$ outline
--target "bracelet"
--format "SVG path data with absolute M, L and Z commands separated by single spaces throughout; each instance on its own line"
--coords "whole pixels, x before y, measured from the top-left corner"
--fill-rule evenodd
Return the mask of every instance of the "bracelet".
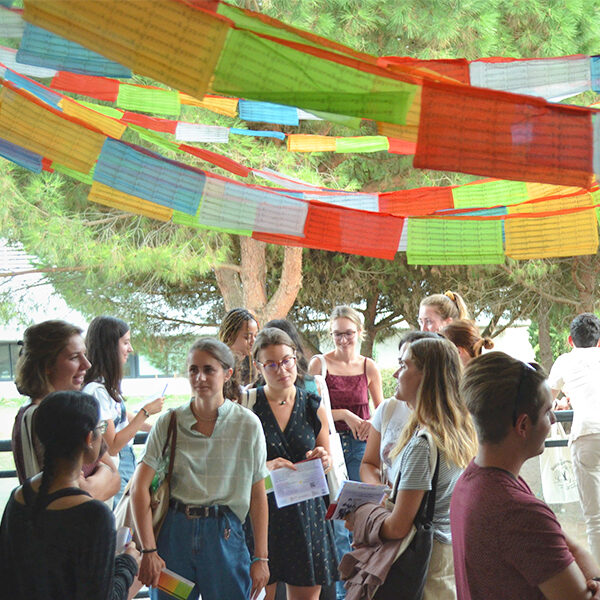
M 151 416 L 150 414 L 145 407 L 142 407 L 141 409 L 145 415 L 146 418 L 149 418 Z
M 141 549 L 140 552 L 142 554 L 148 554 L 152 553 L 157 552 L 157 548 L 153 548 L 149 549 Z
M 267 557 L 253 557 L 251 561 L 251 564 L 255 564 L 254 563 L 259 561 L 264 562 L 269 562 L 269 558 Z

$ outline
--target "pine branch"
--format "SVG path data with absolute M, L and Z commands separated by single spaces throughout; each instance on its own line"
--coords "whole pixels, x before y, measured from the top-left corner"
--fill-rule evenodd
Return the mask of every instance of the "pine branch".
M 517 281 L 521 285 L 527 289 L 550 301 L 571 306 L 578 306 L 578 302 L 563 296 L 559 296 L 546 292 L 540 288 L 527 282 L 521 277 L 512 271 L 510 268 L 503 264 L 497 265 Z
M 0 277 L 12 277 L 17 276 L 34 274 L 41 273 L 48 273 L 71 272 L 80 272 L 85 271 L 89 268 L 83 266 L 79 267 L 64 267 L 44 268 L 21 271 L 4 272 L 0 272 Z

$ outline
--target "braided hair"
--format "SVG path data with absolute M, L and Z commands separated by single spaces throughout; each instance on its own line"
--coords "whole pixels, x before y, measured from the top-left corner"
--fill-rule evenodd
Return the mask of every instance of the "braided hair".
M 33 416 L 33 431 L 44 447 L 44 464 L 41 483 L 33 509 L 34 518 L 40 513 L 49 488 L 56 475 L 56 464 L 59 459 L 75 461 L 85 450 L 85 441 L 88 434 L 96 428 L 99 418 L 99 405 L 95 398 L 87 394 L 76 391 L 60 391 L 50 393 L 40 404 Z
M 253 321 L 258 325 L 258 320 L 250 311 L 244 308 L 235 308 L 227 312 L 221 323 L 218 334 L 219 340 L 231 348 L 233 345 L 242 327 L 245 322 Z M 249 383 L 255 380 L 257 375 L 254 365 L 250 357 L 236 357 L 236 370 L 242 383 Z

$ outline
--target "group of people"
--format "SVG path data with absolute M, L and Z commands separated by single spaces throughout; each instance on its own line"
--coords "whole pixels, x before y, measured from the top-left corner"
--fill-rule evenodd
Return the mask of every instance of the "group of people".
M 132 348 L 128 325 L 117 318 L 99 317 L 91 322 L 84 340 L 81 330 L 61 321 L 48 321 L 26 329 L 15 384 L 31 401 L 19 410 L 13 430 L 13 451 L 21 485 L 11 496 L 0 527 L 0 569 L 6 598 L 128 598 L 144 583 L 155 600 L 170 598 L 157 586 L 164 567 L 195 583 L 191 598 L 240 600 L 257 597 L 264 587 L 267 600 L 283 595 L 292 600 L 315 600 L 335 587 L 337 598 L 396 599 L 405 577 L 396 555 L 426 503 L 432 506 L 433 543 L 422 594 L 426 600 L 512 598 L 600 598 L 599 570 L 592 556 L 565 536 L 551 510 L 533 495 L 518 473 L 524 460 L 541 452 L 552 421 L 552 395 L 541 370 L 491 349 L 494 343 L 480 335 L 460 295 L 452 291 L 424 298 L 419 313 L 420 330 L 407 333 L 400 343 L 395 397 L 384 400 L 380 373 L 374 361 L 359 354 L 363 326 L 360 313 L 347 306 L 335 307 L 330 319 L 332 351 L 309 359 L 294 325 L 283 319 L 268 322 L 261 328 L 255 316 L 240 307 L 226 313 L 218 338 L 199 338 L 187 352 L 186 370 L 191 390 L 191 402 L 162 413 L 164 397 L 147 402 L 136 414 L 127 411 L 121 389 L 122 372 Z M 325 519 L 328 497 L 314 498 L 279 508 L 264 482 L 270 471 L 295 468 L 301 460 L 319 460 L 326 474 L 333 467 L 332 437 L 339 436 L 349 479 L 390 486 L 392 493 L 386 506 L 366 504 L 347 516 L 345 522 Z M 164 472 L 170 451 L 167 441 L 173 423 L 176 430 L 168 512 L 157 536 L 152 523 L 151 486 Z M 128 485 L 138 543 L 115 549 L 114 520 L 110 508 Z M 137 431 L 150 431 L 138 466 L 130 444 Z M 558 393 L 567 380 L 563 370 L 552 385 Z M 162 412 L 150 430 L 146 419 Z

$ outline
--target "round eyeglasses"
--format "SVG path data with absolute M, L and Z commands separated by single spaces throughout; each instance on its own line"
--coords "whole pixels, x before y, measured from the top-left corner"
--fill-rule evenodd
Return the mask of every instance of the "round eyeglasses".
M 262 362 L 256 361 L 257 364 L 262 366 L 266 370 L 269 372 L 274 373 L 278 372 L 280 368 L 291 370 L 295 366 L 296 362 L 296 356 L 289 356 L 279 361 L 268 361 Z

